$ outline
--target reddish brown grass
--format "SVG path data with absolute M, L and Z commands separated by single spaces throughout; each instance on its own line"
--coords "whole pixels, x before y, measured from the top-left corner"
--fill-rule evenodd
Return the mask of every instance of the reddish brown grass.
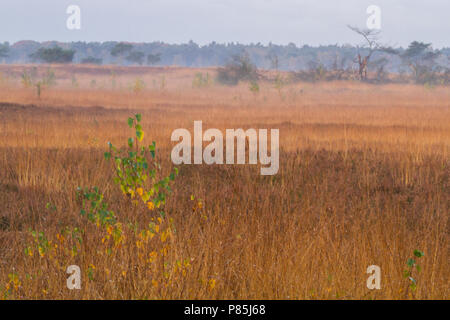
M 448 299 L 449 278 L 448 197 L 449 193 L 450 91 L 444 87 L 429 89 L 413 85 L 386 85 L 376 86 L 354 83 L 291 84 L 282 89 L 282 97 L 270 83 L 261 83 L 261 92 L 255 97 L 244 83 L 237 87 L 191 88 L 195 72 L 214 74 L 214 70 L 163 69 L 116 69 L 116 89 L 111 88 L 111 66 L 102 71 L 69 67 L 55 68 L 58 86 L 44 89 L 39 100 L 33 88 L 21 88 L 18 75 L 24 66 L 1 67 L 4 81 L 0 87 L 0 292 L 2 298 L 95 299 L 149 298 L 154 299 L 403 299 Z M 170 169 L 171 133 L 176 128 L 193 129 L 193 120 L 202 120 L 204 128 L 280 128 L 280 170 L 276 176 L 260 176 L 257 166 L 182 165 L 166 210 L 176 230 L 167 242 L 153 241 L 141 250 L 131 224 L 142 228 L 158 216 L 144 208 L 134 209 L 112 181 L 113 165 L 103 159 L 107 141 L 123 147 L 131 134 L 126 124 L 126 118 L 138 112 L 142 114 L 147 143 L 156 140 L 158 157 L 166 171 Z M 98 186 L 123 225 L 125 241 L 110 257 L 100 252 L 105 248 L 101 241 L 106 232 L 80 216 L 80 205 L 75 193 L 77 186 Z M 29 230 L 42 231 L 56 248 L 52 254 L 25 256 L 24 249 L 32 243 Z M 412 292 L 402 274 L 414 249 L 424 251 L 416 292 Z M 84 234 L 77 256 L 58 251 L 76 244 L 68 239 L 60 243 L 58 239 L 65 226 L 83 228 Z M 66 268 L 73 263 L 82 268 L 82 290 L 66 289 Z M 366 268 L 374 263 L 382 269 L 382 290 L 368 290 Z M 148 85 L 142 92 L 135 93 L 128 88 L 138 76 Z M 164 257 L 153 265 L 141 259 L 154 251 Z M 73 73 L 81 86 L 71 89 L 69 79 Z M 95 78 L 100 85 L 91 89 L 89 83 Z M 163 90 L 158 84 L 164 75 L 166 84 Z M 18 277 L 15 283 L 7 277 L 13 274 Z M 167 219 L 161 224 L 161 230 L 167 229 Z M 177 260 L 183 265 L 177 269 Z

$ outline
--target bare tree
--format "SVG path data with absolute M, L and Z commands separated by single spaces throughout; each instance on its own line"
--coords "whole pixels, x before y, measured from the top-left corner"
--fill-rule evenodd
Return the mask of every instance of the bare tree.
M 357 46 L 358 52 L 357 56 L 354 62 L 358 64 L 358 71 L 360 80 L 367 80 L 368 67 L 370 60 L 375 52 L 382 52 L 393 55 L 397 55 L 398 51 L 389 46 L 381 45 L 379 41 L 380 37 L 380 30 L 372 29 L 361 29 L 357 27 L 348 26 L 351 30 L 362 36 L 364 40 L 364 44 Z M 384 73 L 384 68 L 386 64 L 383 60 L 377 62 L 383 62 L 384 66 L 383 66 L 382 70 Z M 364 55 L 361 52 L 363 48 L 366 53 Z
M 380 31 L 375 29 L 361 29 L 357 27 L 348 26 L 351 30 L 362 36 L 364 39 L 364 44 L 360 46 L 357 46 L 358 52 L 356 59 L 353 61 L 358 64 L 359 68 L 358 71 L 360 80 L 367 80 L 367 74 L 368 66 L 371 56 L 372 58 L 372 54 L 383 47 L 379 44 L 379 37 Z M 364 49 L 367 53 L 363 55 L 362 54 L 360 49 Z

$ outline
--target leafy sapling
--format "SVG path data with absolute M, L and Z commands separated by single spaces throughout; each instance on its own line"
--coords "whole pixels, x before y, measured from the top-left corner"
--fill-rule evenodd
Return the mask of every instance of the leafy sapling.
M 110 150 L 104 154 L 106 160 L 114 159 L 116 176 L 113 181 L 120 186 L 122 192 L 130 198 L 137 205 L 135 198 L 140 198 L 145 205 L 151 210 L 160 209 L 159 213 L 162 217 L 166 216 L 161 207 L 165 205 L 167 192 L 172 192 L 169 183 L 174 180 L 178 172 L 177 168 L 166 177 L 161 178 L 161 166 L 156 160 L 156 146 L 155 142 L 148 146 L 140 146 L 139 144 L 143 141 L 144 133 L 141 123 L 142 117 L 140 114 L 136 114 L 134 118 L 128 118 L 128 126 L 135 131 L 135 137 L 127 139 L 127 150 L 115 148 L 110 142 L 108 143 Z
M 413 257 L 412 257 L 408 259 L 406 264 L 408 268 L 404 270 L 403 274 L 404 278 L 408 279 L 410 283 L 408 288 L 414 293 L 416 291 L 418 282 L 417 281 L 413 276 L 415 270 L 417 274 L 421 272 L 421 267 L 418 263 L 417 265 L 417 260 L 423 257 L 424 253 L 421 251 L 416 249 L 413 253 Z

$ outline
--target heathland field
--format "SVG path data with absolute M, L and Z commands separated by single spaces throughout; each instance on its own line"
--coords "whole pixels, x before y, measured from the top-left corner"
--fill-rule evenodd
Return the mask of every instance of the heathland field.
M 215 69 L 51 66 L 0 66 L 0 299 L 398 299 L 449 299 L 449 210 L 450 88 L 400 84 L 374 85 L 356 82 L 296 83 L 285 80 L 282 85 L 264 81 L 251 91 L 247 82 L 231 87 L 213 84 Z M 153 173 L 158 178 L 168 176 L 174 169 L 170 156 L 172 148 L 171 133 L 178 128 L 187 128 L 192 134 L 194 120 L 202 120 L 204 129 L 279 129 L 279 172 L 272 176 L 260 175 L 259 165 L 178 165 L 178 174 L 165 180 L 170 186 L 166 201 L 152 200 L 164 187 L 154 188 L 150 178 Z M 162 167 L 146 177 L 116 178 L 114 154 L 109 158 L 108 142 L 119 149 L 128 149 L 128 138 L 136 136 L 136 119 L 129 128 L 127 118 L 141 115 L 138 144 L 148 146 L 156 142 L 156 160 Z M 68 290 L 66 268 L 75 264 L 81 269 L 81 290 Z M 381 289 L 369 290 L 366 285 L 370 265 L 381 267 Z M 142 161 L 153 167 L 152 146 Z M 135 187 L 120 189 L 123 181 Z

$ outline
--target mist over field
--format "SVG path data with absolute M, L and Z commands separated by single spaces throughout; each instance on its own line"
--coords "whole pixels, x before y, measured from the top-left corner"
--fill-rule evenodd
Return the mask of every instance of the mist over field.
M 445 1 L 379 1 L 376 8 L 368 1 L 200 1 L 49 1 L 15 1 L 3 1 L 0 10 L 0 300 L 231 300 L 449 300 L 450 93 L 449 3 Z

